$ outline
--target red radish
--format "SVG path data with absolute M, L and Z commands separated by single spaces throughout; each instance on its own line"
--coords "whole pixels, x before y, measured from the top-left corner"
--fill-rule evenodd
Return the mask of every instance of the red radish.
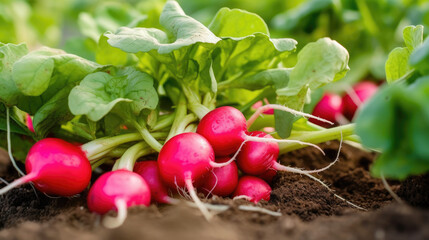
M 313 110 L 312 115 L 325 119 L 332 122 L 340 122 L 338 121 L 342 116 L 341 117 L 342 104 L 342 100 L 340 96 L 335 94 L 329 93 L 325 93 L 321 99 L 316 105 Z M 329 127 L 330 125 L 324 122 L 314 119 L 310 119 L 309 121 L 323 127 Z
M 35 132 L 34 129 L 32 120 L 31 115 L 27 113 L 26 116 L 26 121 L 25 121 L 27 126 L 30 131 L 34 133 Z
M 206 194 L 211 194 L 224 197 L 229 196 L 233 192 L 237 185 L 238 179 L 238 170 L 237 166 L 235 162 L 231 162 L 227 165 L 219 168 L 214 168 L 212 172 L 207 173 L 203 178 L 202 182 L 203 182 L 202 186 L 199 189 Z M 221 158 L 217 158 L 215 162 L 222 163 L 226 162 L 231 158 L 227 157 L 223 157 Z
M 269 184 L 271 184 L 274 178 L 277 174 L 277 171 L 273 169 L 268 169 L 267 171 L 257 176 L 259 178 L 263 179 L 265 181 Z
M 199 134 L 191 132 L 176 135 L 167 141 L 162 148 L 158 157 L 158 167 L 162 178 L 167 185 L 172 188 L 187 188 L 192 198 L 200 209 L 206 219 L 210 219 L 211 215 L 199 199 L 194 188 L 194 184 L 198 186 L 201 182 L 203 175 L 209 172 L 214 167 L 218 166 L 220 164 L 215 163 L 213 150 L 209 142 L 204 137 Z
M 28 182 L 33 182 L 36 188 L 44 193 L 62 196 L 71 196 L 82 192 L 89 184 L 91 176 L 91 166 L 87 158 L 80 148 L 72 144 L 60 139 L 51 138 L 47 138 L 37 142 L 30 150 L 27 155 L 25 163 L 27 174 L 0 190 L 0 195 L 15 187 Z
M 216 156 L 227 156 L 237 152 L 240 147 L 245 141 L 266 142 L 297 142 L 317 147 L 313 144 L 309 144 L 293 140 L 281 140 L 272 138 L 270 139 L 265 138 L 265 139 L 247 135 L 247 125 L 250 125 L 260 113 L 258 111 L 264 111 L 271 108 L 284 110 L 292 112 L 295 114 L 299 114 L 313 117 L 310 115 L 298 112 L 282 106 L 270 104 L 259 108 L 247 123 L 243 114 L 235 108 L 227 106 L 220 107 L 213 110 L 208 113 L 203 117 L 198 125 L 197 132 L 207 139 L 215 152 Z
M 256 204 L 257 203 L 262 200 L 270 201 L 270 195 L 272 190 L 270 186 L 263 180 L 259 178 L 252 176 L 244 176 L 239 179 L 237 187 L 234 192 L 233 195 L 234 198 L 243 196 L 250 201 Z
M 334 164 L 337 160 L 332 163 L 326 167 L 321 169 L 316 170 L 312 170 L 306 171 L 290 167 L 284 166 L 277 162 L 277 160 L 279 153 L 279 148 L 277 143 L 273 142 L 257 142 L 249 141 L 244 144 L 241 149 L 237 156 L 237 163 L 239 168 L 245 173 L 251 175 L 257 176 L 263 174 L 269 170 L 280 171 L 285 171 L 298 173 L 302 174 L 307 175 L 325 170 Z M 265 138 L 272 139 L 272 136 L 260 131 L 253 131 L 249 133 L 250 136 L 254 136 L 258 138 Z
M 168 192 L 167 188 L 165 184 L 162 180 L 159 172 L 158 165 L 157 161 L 143 161 L 141 162 L 137 162 L 134 166 L 134 172 L 138 173 L 140 176 L 144 178 L 150 189 L 152 202 L 171 204 L 176 201 L 168 196 Z
M 343 107 L 342 111 L 343 115 L 349 119 L 350 120 L 352 120 L 357 109 L 362 103 L 364 103 L 374 95 L 377 91 L 378 90 L 378 86 L 374 83 L 369 81 L 362 81 L 364 82 L 360 82 L 353 86 L 353 91 L 352 91 L 344 96 L 342 100 L 343 100 Z
M 114 210 L 118 212 L 118 216 L 113 220 L 110 218 L 105 218 L 104 223 L 106 227 L 112 228 L 120 226 L 124 221 L 126 217 L 128 207 L 139 205 L 149 206 L 151 198 L 149 186 L 143 178 L 138 174 L 124 169 L 108 172 L 99 177 L 95 182 L 88 193 L 87 200 L 88 207 L 90 211 L 100 214 L 105 214 L 111 210 Z

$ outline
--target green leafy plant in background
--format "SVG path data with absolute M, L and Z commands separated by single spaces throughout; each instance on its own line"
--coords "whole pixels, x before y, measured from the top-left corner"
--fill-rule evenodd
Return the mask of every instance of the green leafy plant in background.
M 429 139 L 429 89 L 429 37 L 423 43 L 423 26 L 407 26 L 403 32 L 405 47 L 394 49 L 389 55 L 386 65 L 386 73 L 389 84 L 385 86 L 369 101 L 358 115 L 356 132 L 361 138 L 364 145 L 381 151 L 380 155 L 374 163 L 371 169 L 372 173 L 377 176 L 383 176 L 391 178 L 402 179 L 410 175 L 416 175 L 425 173 L 429 171 L 429 152 L 427 146 Z

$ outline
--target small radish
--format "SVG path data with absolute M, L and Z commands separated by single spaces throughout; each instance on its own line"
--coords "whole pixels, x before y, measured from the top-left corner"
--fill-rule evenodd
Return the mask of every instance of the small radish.
M 256 204 L 257 203 L 262 200 L 270 201 L 270 195 L 272 190 L 270 186 L 263 180 L 259 178 L 252 176 L 244 176 L 239 179 L 237 187 L 234 192 L 233 195 L 234 198 L 238 198 L 243 197 L 252 202 Z
M 30 131 L 34 133 L 35 132 L 34 129 L 32 120 L 31 115 L 27 113 L 26 116 L 25 121 L 27 126 Z
M 316 170 L 312 170 L 306 171 L 290 167 L 284 166 L 277 162 L 277 160 L 279 153 L 279 148 L 277 143 L 273 142 L 257 142 L 249 141 L 244 144 L 241 149 L 237 156 L 237 164 L 240 170 L 247 174 L 257 176 L 265 173 L 270 170 L 279 171 L 284 171 L 298 173 L 306 175 L 309 175 L 309 173 L 314 173 L 323 171 L 327 169 L 335 163 L 337 159 L 332 163 L 326 167 L 321 169 Z M 253 131 L 249 133 L 250 136 L 254 136 L 260 138 L 273 138 L 272 136 L 260 131 Z
M 166 142 L 159 153 L 158 160 L 159 171 L 164 182 L 171 188 L 186 188 L 189 192 L 191 197 L 204 215 L 206 219 L 210 219 L 211 215 L 199 199 L 195 191 L 194 186 L 198 186 L 201 182 L 202 177 L 206 174 L 213 168 L 223 166 L 223 164 L 216 163 L 214 160 L 214 152 L 209 142 L 204 137 L 199 134 L 191 132 L 179 134 L 173 137 Z
M 364 103 L 369 99 L 377 92 L 378 88 L 378 87 L 375 83 L 368 81 L 362 81 L 353 86 L 353 90 L 351 91 L 343 97 L 343 107 L 342 112 L 344 116 L 350 120 L 352 120 L 354 116 L 356 111 L 360 105 Z
M 127 208 L 133 206 L 140 205 L 149 206 L 151 198 L 149 186 L 143 178 L 138 174 L 124 169 L 108 172 L 99 177 L 95 182 L 88 193 L 87 200 L 88 207 L 90 211 L 100 214 L 105 214 L 111 210 L 114 210 L 118 212 L 117 218 L 113 218 L 105 217 L 103 222 L 105 227 L 112 228 L 120 226 L 125 220 L 127 213 Z
M 210 194 L 224 197 L 229 196 L 233 192 L 237 185 L 238 179 L 238 170 L 237 166 L 235 162 L 231 162 L 227 165 L 222 167 L 214 168 L 212 172 L 207 173 L 203 178 L 202 182 L 203 182 L 202 186 L 198 188 L 205 194 L 210 195 Z M 226 162 L 231 158 L 227 157 L 223 157 L 221 158 L 217 158 L 215 162 L 222 163 Z
M 143 161 L 141 162 L 137 162 L 134 166 L 134 172 L 138 173 L 140 176 L 144 178 L 150 189 L 152 202 L 171 204 L 177 202 L 172 198 L 168 194 L 168 190 L 165 184 L 162 180 L 159 172 L 158 165 L 157 161 Z
M 25 165 L 27 173 L 28 174 L 16 180 L 7 186 L 0 190 L 0 195 L 15 187 L 28 182 L 33 182 L 36 188 L 44 193 L 62 196 L 71 196 L 82 192 L 89 184 L 91 176 L 91 166 L 83 151 L 78 147 L 61 139 L 51 138 L 46 138 L 34 144 L 27 155 Z
M 257 176 L 259 178 L 263 179 L 265 181 L 269 184 L 271 184 L 274 178 L 277 174 L 277 171 L 273 169 L 268 169 L 267 171 Z
M 300 115 L 314 117 L 310 115 L 298 112 L 282 106 L 271 104 L 261 106 L 247 122 L 243 114 L 235 108 L 227 106 L 220 107 L 213 110 L 206 114 L 201 120 L 197 128 L 197 133 L 200 134 L 208 140 L 214 151 L 217 156 L 227 156 L 237 152 L 240 147 L 245 141 L 266 142 L 297 142 L 308 145 L 315 146 L 314 144 L 309 144 L 293 140 L 282 140 L 271 138 L 273 139 L 264 139 L 247 135 L 247 126 L 250 126 L 260 113 L 268 109 L 279 109 L 295 113 Z M 318 118 L 318 119 L 323 121 L 323 119 Z
M 332 122 L 341 122 L 342 112 L 341 114 L 342 108 L 342 100 L 340 96 L 335 94 L 329 93 L 325 93 L 321 99 L 316 105 L 313 110 L 312 115 L 317 116 Z M 324 122 L 314 119 L 310 119 L 309 121 L 323 127 L 329 127 L 330 125 Z

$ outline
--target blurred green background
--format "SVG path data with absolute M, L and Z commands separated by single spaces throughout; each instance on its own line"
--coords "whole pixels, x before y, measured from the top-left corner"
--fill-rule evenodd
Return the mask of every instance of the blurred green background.
M 221 7 L 238 8 L 256 13 L 262 17 L 269 27 L 272 37 L 287 37 L 296 39 L 299 43 L 298 48 L 303 47 L 307 43 L 322 37 L 329 37 L 337 41 L 348 49 L 350 56 L 350 71 L 343 82 L 350 83 L 364 79 L 381 80 L 385 79 L 384 64 L 388 53 L 395 47 L 402 45 L 402 28 L 407 25 L 414 25 L 421 24 L 427 27 L 429 23 L 429 1 L 425 0 L 298 0 L 291 1 L 281 0 L 267 0 L 263 1 L 245 0 L 178 0 L 181 6 L 187 14 L 208 25 L 215 14 Z M 98 42 L 100 35 L 107 31 L 115 31 L 119 26 L 159 27 L 158 18 L 165 1 L 161 0 L 139 0 L 117 1 L 85 0 L 0 0 L 0 42 L 7 43 L 18 43 L 25 42 L 31 50 L 43 45 L 61 49 L 95 61 Z M 294 65 L 294 55 L 287 64 Z

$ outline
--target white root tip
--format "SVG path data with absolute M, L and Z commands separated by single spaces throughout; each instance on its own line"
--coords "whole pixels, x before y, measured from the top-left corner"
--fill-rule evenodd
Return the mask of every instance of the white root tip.
M 115 217 L 105 216 L 102 221 L 102 225 L 107 228 L 112 229 L 120 227 L 124 222 L 127 216 L 127 205 L 125 200 L 123 199 L 119 199 L 115 201 L 115 203 L 117 210 L 117 216 Z
M 192 199 L 195 203 L 207 221 L 211 221 L 210 220 L 213 216 L 208 210 L 198 197 L 192 184 L 192 182 L 191 178 L 185 178 L 185 183 L 188 190 Z
M 272 211 L 261 207 L 252 206 L 248 205 L 241 205 L 237 208 L 240 210 L 246 211 L 257 212 L 269 215 L 279 217 L 283 215 L 279 212 Z

